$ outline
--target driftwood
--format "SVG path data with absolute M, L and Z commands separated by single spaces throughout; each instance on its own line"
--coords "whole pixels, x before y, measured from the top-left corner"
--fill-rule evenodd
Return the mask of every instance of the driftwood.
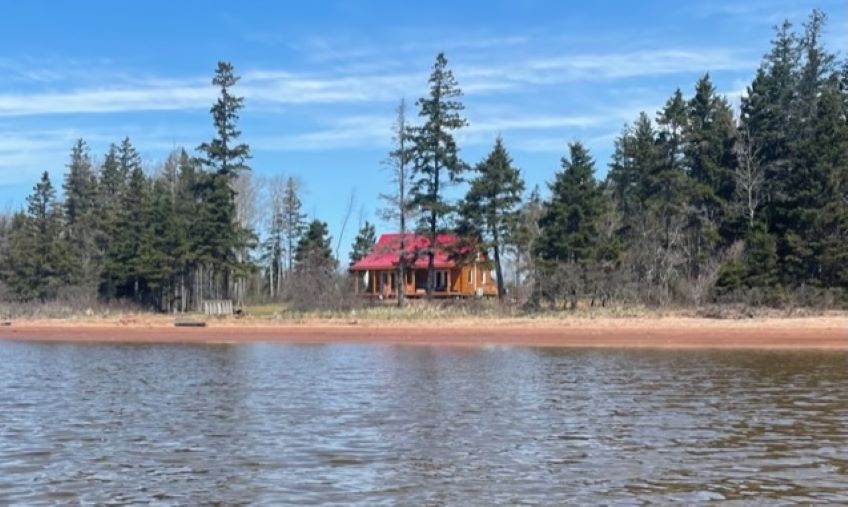
M 175 327 L 205 327 L 207 323 L 200 321 L 176 321 L 175 323 Z

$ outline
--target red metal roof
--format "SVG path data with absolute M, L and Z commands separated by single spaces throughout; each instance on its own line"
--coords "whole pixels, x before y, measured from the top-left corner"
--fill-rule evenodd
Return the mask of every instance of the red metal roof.
M 373 270 L 392 269 L 396 268 L 400 258 L 400 252 L 401 234 L 382 234 L 372 250 L 368 255 L 351 266 L 349 270 Z M 413 234 L 404 234 L 404 244 L 409 262 L 414 261 L 414 267 L 420 269 L 426 269 L 429 261 L 428 250 L 430 243 L 429 237 Z M 451 234 L 439 234 L 436 239 L 437 247 L 434 262 L 436 268 L 452 268 L 457 264 L 444 249 L 457 242 L 458 236 Z

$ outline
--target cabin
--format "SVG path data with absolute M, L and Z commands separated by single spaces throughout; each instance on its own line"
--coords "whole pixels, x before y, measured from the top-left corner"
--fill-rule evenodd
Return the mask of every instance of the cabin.
M 367 256 L 350 266 L 349 270 L 354 276 L 355 290 L 360 296 L 387 299 L 397 298 L 396 279 L 402 244 L 408 266 L 404 273 L 405 297 L 420 298 L 426 295 L 430 240 L 427 236 L 412 234 L 384 234 L 379 239 L 372 250 Z M 443 298 L 487 297 L 497 295 L 496 282 L 491 275 L 487 259 L 484 252 L 473 252 L 470 246 L 460 245 L 458 236 L 451 234 L 439 234 L 436 239 L 435 260 L 435 278 L 434 297 Z

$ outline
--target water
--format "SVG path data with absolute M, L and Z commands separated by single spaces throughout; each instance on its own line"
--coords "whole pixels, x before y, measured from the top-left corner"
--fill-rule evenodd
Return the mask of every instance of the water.
M 848 502 L 848 354 L 841 352 L 637 351 L 513 348 L 446 348 L 348 345 L 305 346 L 265 344 L 230 346 L 23 344 L 0 341 L 0 504 L 124 503 L 195 504 L 212 502 L 262 504 L 529 504 L 736 501 Z

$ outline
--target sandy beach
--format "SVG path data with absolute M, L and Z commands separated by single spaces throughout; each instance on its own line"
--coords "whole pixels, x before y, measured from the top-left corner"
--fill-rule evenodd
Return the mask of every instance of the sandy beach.
M 147 316 L 100 320 L 49 320 L 17 321 L 0 328 L 0 340 L 95 343 L 240 343 L 265 342 L 325 344 L 330 343 L 366 343 L 461 346 L 501 345 L 522 346 L 570 347 L 773 349 L 809 349 L 848 350 L 848 316 L 825 316 L 794 318 L 760 318 L 741 320 L 724 320 L 684 317 L 539 319 L 504 318 L 500 319 L 467 319 L 420 322 L 318 320 L 298 322 L 235 320 L 210 321 L 204 328 L 175 327 L 173 318 L 162 316 Z

